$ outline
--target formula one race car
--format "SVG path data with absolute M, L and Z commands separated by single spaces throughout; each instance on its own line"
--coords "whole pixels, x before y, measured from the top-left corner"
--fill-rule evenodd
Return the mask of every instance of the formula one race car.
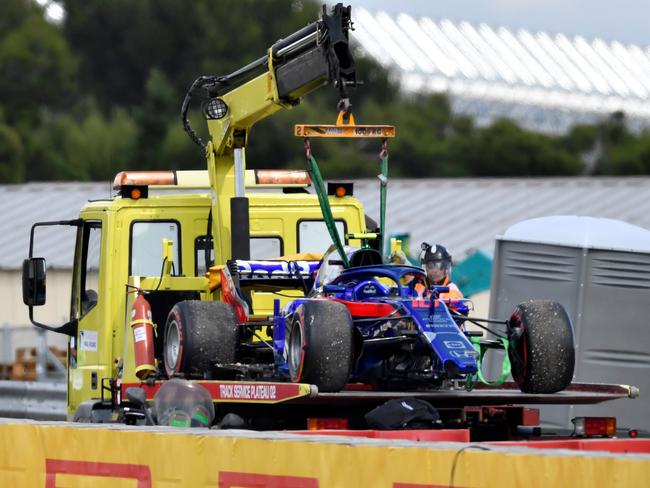
M 211 365 L 214 377 L 227 378 L 228 373 L 238 378 L 285 380 L 316 385 L 320 391 L 339 391 L 351 383 L 361 383 L 376 388 L 444 388 L 454 381 L 471 388 L 478 380 L 487 383 L 481 372 L 481 361 L 487 349 L 506 350 L 501 382 L 510 374 L 524 393 L 552 393 L 565 389 L 571 381 L 574 365 L 574 349 L 571 322 L 564 308 L 557 302 L 533 300 L 520 304 L 508 320 L 499 321 L 467 317 L 472 303 L 466 299 L 440 299 L 446 288 L 436 286 L 423 296 L 418 295 L 417 285 L 426 285 L 425 272 L 414 266 L 385 264 L 376 250 L 344 248 L 350 265 L 346 269 L 337 250 L 332 249 L 319 261 L 236 261 L 224 272 L 221 285 L 226 303 L 206 303 L 212 310 L 219 308 L 219 314 L 211 313 L 209 332 L 196 342 L 191 357 L 165 359 L 168 373 L 205 374 L 206 366 Z M 308 288 L 307 296 L 290 301 L 281 311 L 278 300 L 271 323 L 247 322 L 247 306 L 240 289 L 287 289 L 290 285 Z M 178 352 L 178 337 L 168 320 L 164 351 L 171 346 Z M 184 305 L 181 301 L 169 315 L 177 318 L 176 327 L 183 323 Z M 273 341 L 264 340 L 257 331 L 265 324 Z M 190 344 L 186 343 L 179 348 L 187 351 Z M 486 323 L 502 326 L 488 329 Z M 487 333 L 495 339 L 483 338 Z
M 274 339 L 277 355 L 285 359 L 290 379 L 317 384 L 322 391 L 338 391 L 350 380 L 385 387 L 443 386 L 445 380 L 463 379 L 471 381 L 479 375 L 481 355 L 485 348 L 506 348 L 515 380 L 524 392 L 551 393 L 564 389 L 570 383 L 574 365 L 574 351 L 571 326 L 567 313 L 560 304 L 547 301 L 534 301 L 519 305 L 508 322 L 502 321 L 504 331 L 491 331 L 498 340 L 481 340 L 482 331 L 469 331 L 465 324 L 471 303 L 467 300 L 439 299 L 440 294 L 448 290 L 441 287 L 432 290 L 428 297 L 419 297 L 416 285 L 426 285 L 424 270 L 410 266 L 383 264 L 381 256 L 372 249 L 359 249 L 349 255 L 351 267 L 343 269 L 335 251 L 324 257 L 311 297 L 292 301 L 275 320 Z

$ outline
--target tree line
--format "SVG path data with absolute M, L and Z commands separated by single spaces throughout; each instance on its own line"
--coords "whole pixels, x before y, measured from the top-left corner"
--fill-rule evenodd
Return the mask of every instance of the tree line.
M 270 45 L 316 19 L 321 5 L 311 0 L 195 0 L 186 3 L 175 0 L 114 0 L 110 1 L 64 0 L 65 17 L 60 24 L 45 20 L 43 9 L 32 0 L 5 0 L 0 3 L 0 183 L 53 180 L 107 180 L 123 169 L 203 169 L 203 155 L 182 130 L 179 114 L 184 93 L 195 78 L 204 74 L 227 74 L 262 56 Z M 535 176 L 596 174 L 622 175 L 650 173 L 650 135 L 630 133 L 623 114 L 616 114 L 597 124 L 576 126 L 565 135 L 554 136 L 527 131 L 511 120 L 499 120 L 486 127 L 477 127 L 471 118 L 453 113 L 445 94 L 403 94 L 394 78 L 378 64 L 356 52 L 357 71 L 364 84 L 352 94 L 353 109 L 358 122 L 397 125 L 398 137 L 390 143 L 392 177 Z M 269 118 L 252 128 L 248 151 L 248 166 L 263 168 L 304 167 L 303 144 L 292 136 L 293 123 L 334 123 L 337 93 L 327 87 L 307 96 L 302 105 Z M 376 141 L 318 142 L 313 149 L 326 177 L 353 178 L 377 175 L 378 162 Z M 191 114 L 193 126 L 204 126 L 200 113 Z

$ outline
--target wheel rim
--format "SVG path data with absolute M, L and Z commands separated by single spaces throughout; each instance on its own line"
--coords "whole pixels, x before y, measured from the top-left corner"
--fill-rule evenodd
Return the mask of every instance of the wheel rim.
M 303 349 L 302 332 L 299 321 L 297 319 L 293 325 L 290 336 L 289 343 L 288 360 L 289 358 L 289 368 L 292 380 L 299 381 L 302 373 L 302 369 L 304 353 Z
M 168 324 L 167 328 L 165 344 L 165 361 L 171 373 L 177 371 L 178 362 L 180 354 L 181 346 L 180 332 L 177 321 L 173 320 Z

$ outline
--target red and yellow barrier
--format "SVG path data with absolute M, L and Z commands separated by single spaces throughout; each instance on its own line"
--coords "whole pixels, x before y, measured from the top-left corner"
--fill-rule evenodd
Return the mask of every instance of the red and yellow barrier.
M 0 487 L 90 487 L 94 488 L 153 487 L 336 488 L 340 487 L 405 488 L 458 487 L 559 486 L 586 487 L 639 486 L 650 483 L 650 455 L 625 456 L 596 453 L 544 451 L 458 443 L 422 444 L 395 441 L 324 438 L 304 439 L 297 436 L 193 430 L 148 429 L 133 427 L 34 423 L 18 421 L 14 423 L 0 423 Z

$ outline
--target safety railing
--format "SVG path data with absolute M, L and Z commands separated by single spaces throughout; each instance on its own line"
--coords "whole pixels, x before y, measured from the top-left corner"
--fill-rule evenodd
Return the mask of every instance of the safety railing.
M 38 420 L 66 420 L 66 386 L 65 382 L 37 382 L 15 381 L 0 381 L 0 417 L 22 418 Z

